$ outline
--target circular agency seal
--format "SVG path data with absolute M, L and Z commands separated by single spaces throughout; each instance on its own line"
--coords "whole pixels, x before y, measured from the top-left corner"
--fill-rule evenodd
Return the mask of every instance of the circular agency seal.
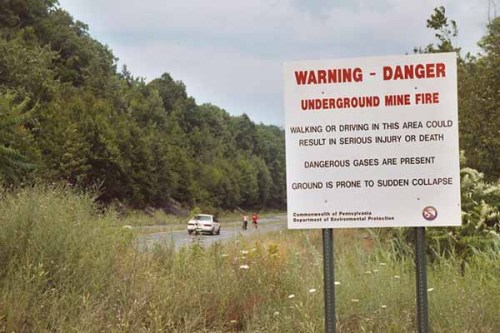
M 428 206 L 423 209 L 422 214 L 423 218 L 429 221 L 432 221 L 436 219 L 438 214 L 437 209 L 432 206 Z

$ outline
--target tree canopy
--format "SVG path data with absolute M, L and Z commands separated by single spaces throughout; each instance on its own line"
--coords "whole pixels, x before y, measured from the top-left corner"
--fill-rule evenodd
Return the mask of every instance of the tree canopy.
M 0 180 L 4 186 L 27 184 L 36 181 L 60 181 L 83 188 L 99 186 L 101 195 L 99 199 L 107 203 L 118 201 L 137 208 L 149 206 L 167 207 L 174 201 L 189 206 L 250 209 L 255 208 L 283 208 L 285 204 L 284 164 L 284 131 L 278 127 L 254 123 L 247 115 L 233 116 L 217 106 L 208 104 L 200 105 L 187 94 L 185 85 L 166 73 L 148 83 L 134 76 L 124 67 L 120 73 L 116 69 L 116 59 L 110 49 L 91 37 L 85 24 L 75 20 L 53 0 L 14 0 L 0 2 Z

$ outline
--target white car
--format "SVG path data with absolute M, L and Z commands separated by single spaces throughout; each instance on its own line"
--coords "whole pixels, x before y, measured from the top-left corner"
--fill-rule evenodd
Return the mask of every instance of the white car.
M 218 220 L 214 215 L 204 214 L 198 214 L 188 221 L 187 231 L 190 235 L 195 232 L 200 234 L 203 233 L 209 233 L 213 235 L 219 235 L 221 230 L 221 226 Z

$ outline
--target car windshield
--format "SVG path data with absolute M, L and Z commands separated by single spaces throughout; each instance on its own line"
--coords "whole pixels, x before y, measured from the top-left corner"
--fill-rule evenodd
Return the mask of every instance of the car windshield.
M 211 221 L 211 217 L 206 215 L 197 215 L 193 218 L 196 220 L 203 221 Z

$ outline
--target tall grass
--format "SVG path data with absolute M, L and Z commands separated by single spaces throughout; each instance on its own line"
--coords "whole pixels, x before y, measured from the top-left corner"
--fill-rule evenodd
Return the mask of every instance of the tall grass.
M 55 187 L 49 188 L 40 187 L 9 194 L 3 193 L 0 202 L 0 325 L 6 331 L 42 331 L 65 327 L 66 324 L 77 320 L 82 308 L 86 308 L 88 297 L 106 294 L 113 276 L 119 269 L 120 258 L 117 254 L 129 246 L 132 238 L 121 235 L 110 227 L 110 220 L 104 216 L 98 216 L 90 194 L 77 194 L 68 189 Z
M 64 188 L 38 188 L 2 195 L 0 205 L 0 332 L 289 332 L 322 332 L 324 327 L 321 231 L 282 231 L 259 238 L 239 238 L 207 248 L 197 245 L 177 251 L 170 245 L 159 245 L 148 251 L 139 250 L 135 244 L 133 231 L 122 228 L 123 222 L 112 212 L 98 214 L 91 195 Z M 409 257 L 395 255 L 389 248 L 375 240 L 363 238 L 364 230 L 335 231 L 335 266 L 337 322 L 339 332 L 415 332 L 415 284 L 413 261 Z M 500 254 L 495 252 L 477 253 L 468 263 L 465 276 L 460 275 L 460 261 L 449 256 L 428 265 L 431 326 L 434 332 L 499 332 L 500 280 Z

